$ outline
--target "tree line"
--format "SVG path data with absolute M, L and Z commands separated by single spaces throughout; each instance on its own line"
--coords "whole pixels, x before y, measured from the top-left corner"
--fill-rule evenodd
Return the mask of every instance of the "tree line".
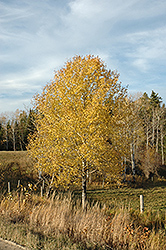
M 9 119 L 6 115 L 1 115 L 0 126 L 0 150 L 24 150 L 28 149 L 29 155 L 35 159 L 35 167 L 42 172 L 49 174 L 51 182 L 56 186 L 60 185 L 66 187 L 72 183 L 76 184 L 82 179 L 82 200 L 84 206 L 86 198 L 86 182 L 92 173 L 99 173 L 104 179 L 118 178 L 118 175 L 124 183 L 129 172 L 135 182 L 135 176 L 142 173 L 148 178 L 158 173 L 159 167 L 165 164 L 166 144 L 166 109 L 159 94 L 152 90 L 150 97 L 147 93 L 134 97 L 129 96 L 126 88 L 119 81 L 119 74 L 115 71 L 110 71 L 100 58 L 89 55 L 84 57 L 77 56 L 70 60 L 59 71 L 55 72 L 55 76 L 53 81 L 45 86 L 41 95 L 36 95 L 34 99 L 34 109 L 27 112 L 23 111 L 16 111 Z
M 127 98 L 126 101 L 125 113 L 123 122 L 122 132 L 119 126 L 119 133 L 123 139 L 125 154 L 121 158 L 121 164 L 123 167 L 124 182 L 127 173 L 131 170 L 133 175 L 141 169 L 147 178 L 152 174 L 156 173 L 159 166 L 165 165 L 166 145 L 166 109 L 165 104 L 162 104 L 162 98 L 152 90 L 150 97 L 146 92 L 138 98 Z M 0 115 L 0 151 L 18 151 L 27 150 L 29 135 L 34 133 L 35 129 L 35 117 L 36 111 L 31 109 L 27 111 L 16 110 L 14 113 L 4 113 Z M 124 138 L 124 133 L 125 135 L 125 141 Z
M 31 109 L 27 111 L 18 110 L 18 109 L 14 112 L 6 113 L 2 113 L 0 116 L 0 151 L 21 151 L 26 150 L 28 143 L 28 138 L 29 134 L 33 133 L 35 128 L 34 121 L 34 110 Z
M 115 71 L 109 70 L 103 61 L 98 57 L 89 55 L 84 57 L 76 56 L 72 59 L 66 62 L 63 68 L 55 72 L 55 76 L 53 81 L 45 86 L 41 95 L 36 95 L 34 101 L 34 106 L 37 112 L 35 116 L 36 130 L 30 140 L 28 147 L 28 152 L 36 161 L 35 167 L 51 176 L 51 182 L 57 186 L 61 185 L 65 187 L 77 182 L 82 181 L 82 203 L 84 208 L 86 197 L 86 186 L 87 180 L 92 173 L 98 172 L 106 179 L 117 178 L 123 175 L 123 181 L 126 181 L 127 172 L 131 169 L 131 174 L 134 182 L 137 171 L 143 172 L 147 178 L 156 174 L 159 166 L 165 164 L 166 126 L 166 111 L 165 106 L 161 101 L 161 97 L 152 90 L 150 97 L 145 93 L 137 98 L 129 97 L 127 90 L 119 80 L 119 74 Z
M 126 116 L 126 123 L 124 127 L 123 132 L 126 128 L 126 133 L 128 133 L 128 141 L 125 146 L 128 147 L 128 152 L 123 160 L 124 168 L 124 180 L 125 178 L 126 170 L 126 166 L 130 165 L 132 172 L 134 178 L 135 173 L 141 170 L 147 178 L 148 178 L 159 172 L 159 167 L 165 164 L 166 144 L 166 111 L 165 104 L 162 104 L 162 99 L 159 94 L 152 90 L 150 97 L 146 92 L 139 97 L 134 100 L 130 98 L 128 100 L 128 109 L 130 110 L 130 114 Z M 164 173 L 165 171 L 163 167 Z M 129 111 L 126 112 L 129 113 Z

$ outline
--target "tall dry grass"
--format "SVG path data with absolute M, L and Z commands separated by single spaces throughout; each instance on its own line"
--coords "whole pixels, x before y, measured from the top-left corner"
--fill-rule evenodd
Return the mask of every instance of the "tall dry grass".
M 166 238 L 164 229 L 159 227 L 157 230 L 148 228 L 143 224 L 138 225 L 138 220 L 134 219 L 130 210 L 128 209 L 122 208 L 117 211 L 115 211 L 110 214 L 106 207 L 102 207 L 98 204 L 87 205 L 86 210 L 83 210 L 79 201 L 73 201 L 71 195 L 63 196 L 53 196 L 49 199 L 42 198 L 35 195 L 24 195 L 18 198 L 18 195 L 10 195 L 2 199 L 0 206 L 0 215 L 9 223 L 18 224 L 23 223 L 33 235 L 39 235 L 43 237 L 50 237 L 54 239 L 62 235 L 72 240 L 73 244 L 81 243 L 84 249 L 127 249 L 131 250 L 138 249 L 155 249 L 162 250 L 166 249 Z

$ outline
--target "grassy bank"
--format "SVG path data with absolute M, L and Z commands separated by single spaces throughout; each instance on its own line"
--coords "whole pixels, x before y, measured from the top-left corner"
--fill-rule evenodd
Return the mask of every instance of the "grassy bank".
M 87 209 L 83 211 L 80 205 L 79 201 L 75 202 L 71 195 L 65 196 L 53 196 L 49 199 L 43 198 L 33 195 L 22 194 L 20 201 L 17 195 L 3 198 L 0 205 L 1 231 L 0 236 L 27 246 L 33 249 L 130 249 L 155 249 L 162 250 L 166 249 L 166 218 L 165 214 L 159 214 L 149 210 L 149 213 L 141 214 L 131 209 L 121 208 L 117 210 L 111 211 L 105 206 L 102 207 L 96 204 L 87 205 Z
M 34 185 L 38 180 L 38 174 L 33 169 L 33 164 L 27 157 L 27 152 L 0 152 L 0 183 L 1 187 L 0 212 L 0 237 L 17 242 L 32 249 L 50 249 L 71 249 L 75 250 L 94 249 L 124 249 L 128 250 L 141 249 L 151 249 L 166 250 L 166 181 L 156 179 L 154 183 L 149 181 L 143 182 L 138 182 L 138 185 L 117 187 L 118 186 L 108 186 L 104 189 L 99 185 L 95 186 L 94 183 L 88 186 L 87 196 L 88 200 L 87 209 L 83 211 L 81 207 L 81 192 L 79 188 L 73 189 L 72 193 L 61 193 L 57 190 L 50 198 L 46 198 L 45 193 L 41 198 L 40 193 L 33 190 Z M 140 215 L 139 208 L 139 198 L 142 193 L 144 195 L 145 209 L 144 213 Z M 11 181 L 11 193 L 7 193 L 7 183 Z M 21 180 L 22 187 L 20 188 L 18 194 L 17 184 L 18 180 Z M 28 182 L 33 185 L 28 187 Z

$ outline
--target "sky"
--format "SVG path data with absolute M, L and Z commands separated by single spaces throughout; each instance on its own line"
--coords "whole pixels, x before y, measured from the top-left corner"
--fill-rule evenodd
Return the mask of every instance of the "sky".
M 128 86 L 129 93 L 133 95 L 138 92 L 144 93 L 145 91 L 150 96 L 152 90 L 159 94 L 165 104 L 166 102 L 166 0 L 77 0 L 0 0 L 0 113 L 5 112 L 13 112 L 17 109 L 23 110 L 31 108 L 31 104 L 34 95 L 41 92 L 44 86 L 54 78 L 55 71 L 63 67 L 65 62 L 77 55 L 83 56 L 90 54 L 98 56 L 106 63 L 108 68 L 112 70 L 117 70 L 120 74 L 120 80 L 123 86 Z

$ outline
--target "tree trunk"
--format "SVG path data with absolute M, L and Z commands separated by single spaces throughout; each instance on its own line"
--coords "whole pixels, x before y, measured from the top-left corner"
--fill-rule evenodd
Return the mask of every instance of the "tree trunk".
M 9 145 L 8 140 L 8 131 L 6 127 L 6 150 L 7 152 L 9 147 L 7 146 Z
M 165 162 L 164 161 L 164 144 L 163 140 L 164 138 L 163 131 L 163 127 L 162 123 L 160 127 L 161 131 L 161 146 L 162 160 L 162 164 L 163 166 Z
M 54 179 L 54 173 L 53 173 L 51 181 L 48 187 L 46 197 L 48 198 L 50 195 L 50 193 Z
M 82 208 L 85 209 L 86 205 L 87 194 L 86 185 L 86 172 L 82 177 Z
M 122 158 L 122 163 L 121 161 L 122 168 L 123 178 L 123 182 L 126 182 L 126 158 L 125 156 L 123 160 L 123 156 Z
M 82 175 L 82 208 L 85 209 L 86 205 L 87 193 L 87 189 L 86 191 L 87 187 L 87 175 L 86 164 L 84 160 L 82 163 L 83 164 Z
M 159 115 L 158 117 L 157 124 L 156 137 L 156 153 L 158 153 L 159 137 Z
M 15 133 L 14 126 L 12 130 L 13 136 L 13 150 L 16 151 L 16 142 Z
M 149 134 L 148 125 L 146 128 L 146 148 L 148 151 L 149 141 Z
M 89 184 L 93 183 L 92 182 L 92 173 L 90 171 L 89 176 Z
M 102 188 L 104 188 L 105 182 L 105 176 L 103 176 Z
M 152 124 L 152 146 L 154 146 L 155 130 L 155 116 L 154 109 L 153 107 L 153 111 Z
M 23 148 L 21 140 L 21 136 L 19 134 L 19 138 L 20 150 L 23 151 Z
M 131 158 L 132 170 L 133 180 L 135 183 L 135 163 L 134 150 L 134 143 L 132 143 L 130 144 Z
M 124 159 L 124 182 L 126 182 L 126 176 L 127 172 L 126 163 L 126 156 Z

